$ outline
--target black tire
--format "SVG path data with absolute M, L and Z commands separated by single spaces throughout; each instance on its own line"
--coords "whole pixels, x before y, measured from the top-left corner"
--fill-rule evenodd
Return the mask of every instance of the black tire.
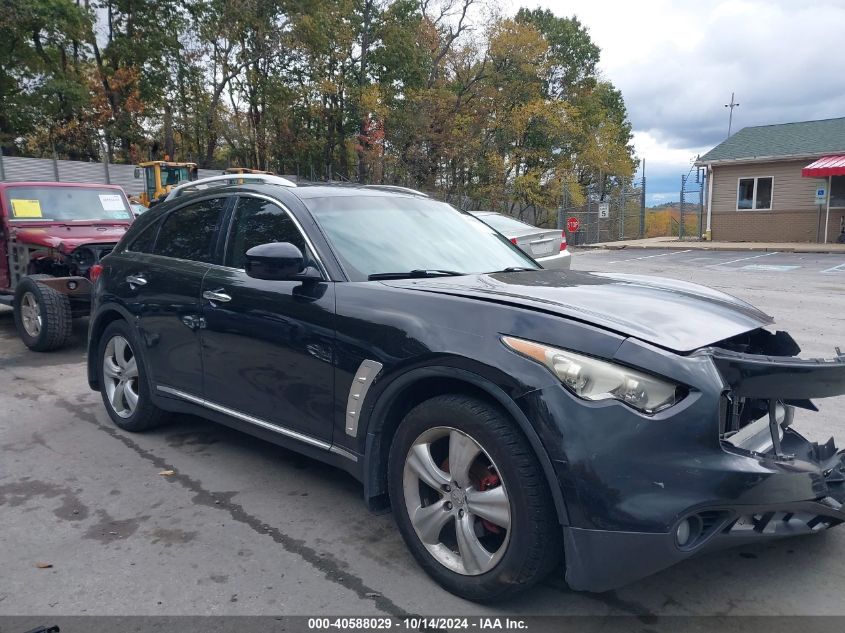
M 526 590 L 544 577 L 560 563 L 562 537 L 548 483 L 529 443 L 506 413 L 497 407 L 475 398 L 456 394 L 435 397 L 420 404 L 410 411 L 400 425 L 392 442 L 388 466 L 388 485 L 392 509 L 401 534 L 412 554 L 425 571 L 439 584 L 452 593 L 469 600 L 481 602 L 505 599 Z M 493 463 L 506 490 L 510 513 L 509 535 L 503 545 L 506 549 L 492 568 L 478 575 L 468 575 L 454 571 L 441 562 L 426 548 L 413 526 L 406 504 L 403 478 L 406 459 L 413 444 L 423 433 L 439 427 L 456 429 L 474 440 Z
M 116 320 L 107 326 L 98 342 L 97 353 L 97 368 L 100 386 L 100 392 L 107 412 L 115 425 L 124 430 L 132 432 L 142 432 L 156 427 L 168 421 L 170 414 L 156 406 L 152 401 L 146 367 L 141 350 L 140 343 L 132 327 L 126 322 L 122 320 Z M 134 392 L 137 393 L 137 403 L 131 414 L 125 417 L 119 414 L 110 400 L 107 391 L 107 378 L 104 373 L 104 360 L 109 342 L 116 337 L 121 337 L 128 343 L 132 358 L 134 358 L 137 368 L 137 375 Z
M 49 275 L 32 275 L 23 278 L 16 287 L 14 305 L 14 319 L 19 336 L 27 347 L 33 351 L 44 352 L 62 348 L 72 336 L 72 317 L 70 301 L 67 296 L 48 286 L 38 283 L 39 279 L 51 278 Z M 35 333 L 28 332 L 22 311 L 27 309 L 22 305 L 25 301 L 29 304 L 31 296 L 37 304 L 36 309 L 40 318 L 40 329 Z

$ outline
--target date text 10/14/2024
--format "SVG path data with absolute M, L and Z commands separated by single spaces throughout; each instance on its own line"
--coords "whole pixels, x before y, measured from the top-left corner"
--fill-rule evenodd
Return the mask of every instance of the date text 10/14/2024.
M 308 618 L 308 630 L 393 630 L 405 630 L 409 631 L 434 630 L 524 630 L 528 628 L 525 620 L 517 618 L 483 617 L 436 617 L 411 616 L 402 618 L 388 617 L 362 617 Z

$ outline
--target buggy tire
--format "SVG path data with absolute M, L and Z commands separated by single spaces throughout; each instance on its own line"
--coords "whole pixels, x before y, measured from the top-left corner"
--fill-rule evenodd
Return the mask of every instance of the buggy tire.
M 37 282 L 41 279 L 50 278 L 50 275 L 32 275 L 23 278 L 18 284 L 15 292 L 14 309 L 14 320 L 19 336 L 27 347 L 33 351 L 44 352 L 57 349 L 66 345 L 72 334 L 72 317 L 70 301 L 67 296 L 46 285 Z

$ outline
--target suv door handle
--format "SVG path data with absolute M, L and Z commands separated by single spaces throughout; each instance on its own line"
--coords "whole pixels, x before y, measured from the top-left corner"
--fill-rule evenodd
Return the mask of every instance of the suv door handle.
M 222 288 L 214 291 L 204 291 L 202 294 L 203 298 L 208 300 L 211 302 L 218 302 L 225 303 L 231 301 L 232 297 L 229 295 L 224 293 Z
M 126 282 L 128 282 L 132 290 L 137 286 L 143 286 L 148 283 L 146 279 L 141 275 L 130 275 L 126 277 Z

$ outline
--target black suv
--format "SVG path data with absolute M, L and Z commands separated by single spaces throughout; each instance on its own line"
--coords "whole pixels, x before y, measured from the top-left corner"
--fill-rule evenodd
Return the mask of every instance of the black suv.
M 788 334 L 767 330 L 773 319 L 738 299 L 693 284 L 646 277 L 545 270 L 484 222 L 416 192 L 390 188 L 343 186 L 286 186 L 266 184 L 225 185 L 165 202 L 140 217 L 98 271 L 90 330 L 88 376 L 117 426 L 130 432 L 150 429 L 175 411 L 202 415 L 341 467 L 362 481 L 367 504 L 375 511 L 390 507 L 413 555 L 435 580 L 458 595 L 477 600 L 496 599 L 528 587 L 564 560 L 567 581 L 573 588 L 603 591 L 649 574 L 702 551 L 755 540 L 819 531 L 845 520 L 842 457 L 834 445 L 810 443 L 790 427 L 794 407 L 813 408 L 810 398 L 845 393 L 845 355 L 822 361 L 797 359 L 799 348 Z

